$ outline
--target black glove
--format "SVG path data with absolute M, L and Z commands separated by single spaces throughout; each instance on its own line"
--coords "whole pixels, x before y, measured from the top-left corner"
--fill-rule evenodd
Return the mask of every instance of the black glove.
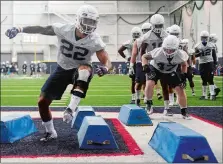
M 185 89 L 186 87 L 186 82 L 187 74 L 185 73 L 181 73 L 180 75 L 181 81 L 181 85 L 180 83 L 181 88 Z
M 10 29 L 8 29 L 5 33 L 5 35 L 11 39 L 15 37 L 19 32 L 19 29 L 15 27 L 14 27 Z
M 148 64 L 145 64 L 143 67 L 143 72 L 148 73 L 150 72 L 150 69 Z

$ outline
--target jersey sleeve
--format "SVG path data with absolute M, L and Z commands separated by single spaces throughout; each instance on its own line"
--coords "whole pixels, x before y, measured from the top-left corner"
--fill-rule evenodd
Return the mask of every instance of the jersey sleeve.
M 100 36 L 98 34 L 95 39 L 95 50 L 96 52 L 101 50 L 105 49 L 106 45 L 102 40 Z
M 180 62 L 184 62 L 187 61 L 189 57 L 187 53 L 185 51 L 181 50 L 180 51 L 180 58 L 182 61 Z
M 52 24 L 52 26 L 56 35 L 62 35 L 63 33 L 63 29 L 64 31 L 65 24 L 59 23 L 56 23 Z

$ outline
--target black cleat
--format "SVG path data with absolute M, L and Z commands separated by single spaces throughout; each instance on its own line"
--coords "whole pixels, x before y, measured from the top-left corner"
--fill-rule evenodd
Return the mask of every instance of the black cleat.
M 219 89 L 221 88 L 216 88 L 214 89 L 215 93 L 215 96 L 217 96 L 221 90 Z
M 198 99 L 202 100 L 206 100 L 208 99 L 204 97 L 206 96 L 202 96 Z
M 51 141 L 56 139 L 57 138 L 57 134 L 56 131 L 53 133 L 46 132 L 44 137 L 40 139 L 40 141 L 45 142 Z
M 157 95 L 158 100 L 161 100 L 163 98 L 161 94 L 159 92 Z
M 135 100 L 131 100 L 130 103 L 131 104 L 135 104 Z

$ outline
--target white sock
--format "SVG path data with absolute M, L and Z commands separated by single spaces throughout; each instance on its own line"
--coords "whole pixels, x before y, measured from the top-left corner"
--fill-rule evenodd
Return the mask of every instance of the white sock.
M 135 100 L 140 99 L 140 90 L 136 90 L 135 95 L 135 99 L 137 99 Z
M 209 85 L 210 94 L 211 96 L 215 95 L 215 90 L 214 92 L 215 86 L 213 85 Z
M 165 100 L 164 103 L 164 109 L 169 109 L 169 100 Z
M 135 100 L 135 94 L 132 94 L 132 100 Z
M 156 89 L 156 94 L 160 94 L 160 89 Z
M 202 95 L 206 97 L 207 97 L 207 87 L 209 86 L 202 86 Z
M 68 106 L 74 113 L 81 100 L 81 98 L 75 95 L 72 95 L 71 97 L 70 104 Z M 80 92 L 82 93 L 84 92 L 78 89 L 75 89 L 75 90 Z
M 53 126 L 53 121 L 51 118 L 51 120 L 46 122 L 42 122 L 42 124 L 45 128 L 47 133 L 48 132 L 51 133 L 55 132 L 54 125 Z
M 174 93 L 170 93 L 169 96 L 169 101 L 170 103 L 174 103 Z

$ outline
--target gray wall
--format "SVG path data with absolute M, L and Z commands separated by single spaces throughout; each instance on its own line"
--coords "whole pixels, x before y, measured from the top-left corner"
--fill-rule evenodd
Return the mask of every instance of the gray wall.
M 48 36 L 38 35 L 38 42 L 34 44 L 35 43 L 25 43 L 24 40 L 27 34 L 19 34 L 16 38 L 9 40 L 4 34 L 7 29 L 13 26 L 20 26 L 39 25 L 43 26 L 57 22 L 66 23 L 65 19 L 74 18 L 76 11 L 84 2 L 78 1 L 31 1 L 1 1 L 1 20 L 3 20 L 7 15 L 7 19 L 2 23 L 1 28 L 1 52 L 12 52 L 12 57 L 14 57 L 14 60 L 18 60 L 20 54 L 24 52 L 32 52 L 43 53 L 43 60 L 47 60 L 56 61 L 57 47 L 56 48 L 57 41 L 56 37 L 52 36 Z M 118 15 L 122 16 L 126 21 L 133 23 L 138 23 L 146 19 L 149 15 L 153 13 L 161 6 L 166 5 L 166 7 L 160 11 L 164 16 L 166 20 L 166 26 L 169 26 L 170 21 L 168 16 L 169 8 L 167 1 L 89 1 L 85 3 L 91 4 L 98 8 L 100 15 L 100 22 L 97 31 L 101 36 L 108 36 L 109 38 L 106 49 L 111 57 L 112 61 L 125 61 L 117 54 L 117 50 L 125 40 L 131 39 L 130 32 L 132 27 L 137 25 L 130 25 L 121 20 L 117 21 Z M 92 57 L 93 61 L 98 61 L 95 56 Z M 142 23 L 137 26 L 141 27 Z

